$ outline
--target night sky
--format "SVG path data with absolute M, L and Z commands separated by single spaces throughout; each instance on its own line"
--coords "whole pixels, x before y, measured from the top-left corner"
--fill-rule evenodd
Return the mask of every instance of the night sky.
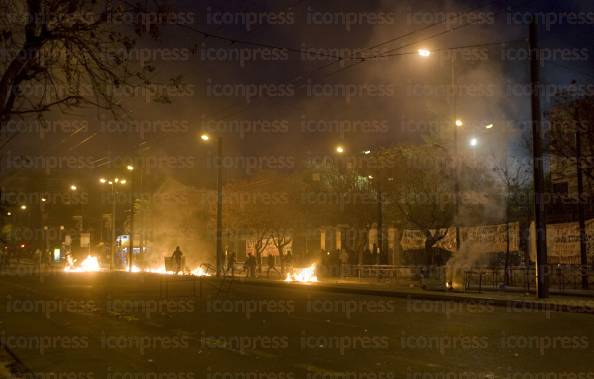
M 371 1 L 228 1 L 222 2 L 188 1 L 171 4 L 179 23 L 161 25 L 157 40 L 144 36 L 132 52 L 141 63 L 154 65 L 156 78 L 163 83 L 179 77 L 181 87 L 172 93 L 170 104 L 159 103 L 152 94 L 142 93 L 121 99 L 129 112 L 120 122 L 95 109 L 79 110 L 70 114 L 48 113 L 49 128 L 41 131 L 33 122 L 30 130 L 2 131 L 3 177 L 40 172 L 38 163 L 33 170 L 15 170 L 15 162 L 38 161 L 61 162 L 56 169 L 46 170 L 54 177 L 80 181 L 93 180 L 110 170 L 117 172 L 129 159 L 138 159 L 139 145 L 143 143 L 146 171 L 159 176 L 168 175 L 194 186 L 214 186 L 214 174 L 209 170 L 215 147 L 199 143 L 199 131 L 207 130 L 224 137 L 228 174 L 236 179 L 260 170 L 291 170 L 302 165 L 306 157 L 330 155 L 338 142 L 352 151 L 375 149 L 396 143 L 419 141 L 426 132 L 446 125 L 450 113 L 447 100 L 451 72 L 449 48 L 465 47 L 456 51 L 457 114 L 466 121 L 465 138 L 474 135 L 473 128 L 492 123 L 500 127 L 489 136 L 488 148 L 496 150 L 508 147 L 519 155 L 527 153 L 518 144 L 529 123 L 527 36 L 527 15 L 532 11 L 543 17 L 563 15 L 565 9 L 583 13 L 583 19 L 551 19 L 539 26 L 541 46 L 552 55 L 543 62 L 542 79 L 548 94 L 542 97 L 545 110 L 555 90 L 566 88 L 574 80 L 584 88 L 591 83 L 592 20 L 590 1 L 505 1 L 423 1 L 419 2 Z M 429 59 L 420 58 L 416 53 L 422 46 L 435 52 Z M 76 158 L 81 164 L 63 163 Z

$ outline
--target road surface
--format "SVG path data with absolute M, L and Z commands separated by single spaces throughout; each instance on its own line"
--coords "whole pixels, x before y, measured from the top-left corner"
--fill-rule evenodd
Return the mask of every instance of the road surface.
M 284 285 L 276 288 L 239 283 L 220 289 L 220 281 L 204 279 L 201 298 L 199 285 L 194 296 L 191 282 L 169 283 L 168 298 L 160 290 L 160 276 L 151 274 L 101 273 L 57 273 L 41 277 L 5 274 L 0 277 L 0 339 L 34 374 L 47 377 L 51 373 L 73 378 L 205 378 L 209 379 L 378 378 L 489 378 L 535 377 L 539 373 L 560 376 L 564 374 L 591 375 L 594 371 L 594 316 L 589 314 L 547 313 L 529 309 L 511 309 L 480 304 L 463 304 L 319 292 L 302 286 Z

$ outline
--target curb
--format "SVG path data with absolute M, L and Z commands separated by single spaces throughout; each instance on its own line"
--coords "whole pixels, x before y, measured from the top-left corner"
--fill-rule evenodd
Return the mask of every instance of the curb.
M 257 286 L 274 287 L 279 288 L 288 286 L 293 289 L 306 289 L 312 291 L 364 295 L 369 296 L 387 297 L 434 301 L 443 301 L 474 304 L 488 305 L 507 308 L 508 310 L 527 311 L 557 312 L 587 314 L 594 314 L 594 305 L 589 304 L 584 301 L 575 301 L 571 300 L 560 303 L 532 300 L 510 299 L 502 299 L 490 297 L 474 297 L 456 294 L 424 293 L 393 290 L 384 290 L 344 286 L 317 284 L 313 285 L 268 281 L 248 280 L 240 279 L 239 282 L 243 284 Z

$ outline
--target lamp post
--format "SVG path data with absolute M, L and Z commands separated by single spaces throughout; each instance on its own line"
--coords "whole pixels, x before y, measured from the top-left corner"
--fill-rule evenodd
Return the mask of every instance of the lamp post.
M 135 182 L 132 178 L 130 183 L 131 187 L 130 194 L 131 192 L 130 201 L 130 232 L 129 243 L 128 272 L 132 272 L 133 261 L 134 239 L 134 186 Z M 134 165 L 127 165 L 126 168 L 131 174 L 134 170 Z
M 223 184 L 222 162 L 223 150 L 222 136 L 217 136 L 217 154 L 216 158 L 217 178 L 216 212 L 216 273 L 217 277 L 220 277 L 222 272 L 222 208 Z M 200 137 L 203 142 L 209 142 L 211 138 L 209 134 L 203 133 Z
M 117 191 L 116 187 L 119 185 L 126 185 L 126 179 L 120 179 L 116 177 L 112 179 L 100 178 L 99 180 L 102 185 L 108 185 L 111 187 L 112 205 L 112 218 L 111 233 L 110 256 L 110 271 L 112 271 L 114 264 L 115 247 L 115 243 L 116 235 L 115 237 L 116 221 L 116 199 Z
M 454 160 L 455 164 L 454 169 L 454 193 L 455 197 L 454 212 L 454 222 L 456 230 L 456 251 L 459 251 L 460 247 L 459 209 L 459 161 L 460 161 L 458 145 L 458 128 L 463 126 L 464 122 L 457 118 L 456 103 L 456 93 L 455 84 L 456 80 L 455 73 L 455 54 L 451 54 L 450 64 L 451 76 L 451 80 L 450 84 L 451 92 L 450 96 L 448 97 L 452 114 L 452 120 L 455 126 L 454 129 L 454 153 L 455 155 Z M 431 50 L 424 48 L 418 49 L 418 55 L 423 58 L 429 58 L 432 54 Z

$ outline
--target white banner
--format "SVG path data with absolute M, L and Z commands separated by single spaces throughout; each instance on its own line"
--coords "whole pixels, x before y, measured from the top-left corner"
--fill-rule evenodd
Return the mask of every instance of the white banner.
M 264 244 L 268 243 L 261 253 L 263 258 L 269 255 L 278 256 L 278 250 L 274 244 L 272 239 L 268 239 L 263 241 L 263 245 Z M 256 253 L 255 244 L 256 246 L 256 240 L 246 240 L 246 255 L 252 253 L 255 257 Z M 285 255 L 288 251 L 292 251 L 292 241 L 287 245 L 285 246 L 284 251 Z
M 507 245 L 507 239 L 506 224 L 492 225 L 469 227 L 460 227 L 461 246 L 465 245 L 473 251 L 477 253 L 498 252 L 505 252 Z M 403 235 L 401 243 L 403 250 L 417 250 L 424 249 L 425 240 L 425 236 L 423 232 L 419 230 L 403 230 Z M 456 232 L 455 227 L 450 227 L 447 231 L 445 237 L 434 246 L 451 251 L 456 251 Z M 517 251 L 519 248 L 519 222 L 509 223 L 509 247 L 510 251 Z M 445 233 L 444 228 L 438 233 Z M 435 236 L 435 230 L 431 233 Z

